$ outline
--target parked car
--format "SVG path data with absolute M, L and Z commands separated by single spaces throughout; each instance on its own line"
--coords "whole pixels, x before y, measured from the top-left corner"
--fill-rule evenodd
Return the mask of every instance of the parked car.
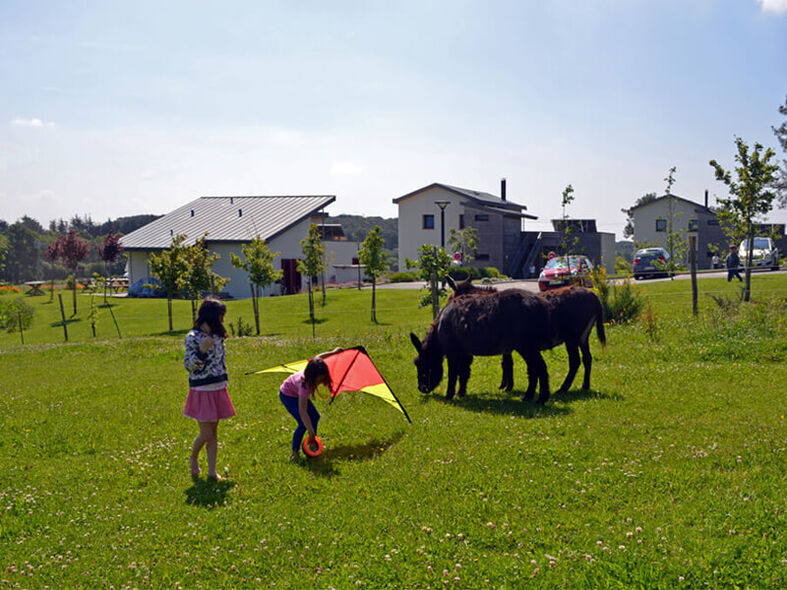
M 666 266 L 670 258 L 670 256 L 666 249 L 659 247 L 651 247 L 638 250 L 635 254 L 633 260 L 633 276 L 636 279 L 660 276 L 668 276 L 668 272 Z
M 779 270 L 779 251 L 771 238 L 765 237 L 753 237 L 753 244 L 754 242 L 752 265 L 754 267 L 768 267 L 774 270 Z M 746 265 L 748 258 L 748 249 L 749 239 L 741 241 L 739 248 L 739 255 L 742 267 Z
M 593 268 L 592 262 L 585 255 L 566 255 L 562 256 L 554 255 L 549 260 L 539 275 L 538 284 L 540 291 L 544 291 L 574 284 L 588 287 L 592 287 L 591 272 Z

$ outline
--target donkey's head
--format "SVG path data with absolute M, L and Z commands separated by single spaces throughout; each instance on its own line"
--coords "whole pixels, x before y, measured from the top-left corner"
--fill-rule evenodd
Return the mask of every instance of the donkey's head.
M 418 354 L 413 361 L 417 370 L 418 388 L 422 393 L 428 393 L 435 389 L 441 381 L 443 376 L 443 356 L 442 351 L 436 338 L 432 338 L 432 333 L 430 330 L 423 344 L 414 333 L 410 334 L 411 340 Z

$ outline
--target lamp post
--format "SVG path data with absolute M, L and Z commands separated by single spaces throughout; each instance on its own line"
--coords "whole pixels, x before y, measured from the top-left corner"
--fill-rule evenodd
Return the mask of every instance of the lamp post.
M 435 204 L 439 207 L 441 212 L 440 216 L 441 220 L 441 248 L 445 247 L 444 221 L 445 208 L 450 204 L 450 201 L 446 201 L 435 201 Z

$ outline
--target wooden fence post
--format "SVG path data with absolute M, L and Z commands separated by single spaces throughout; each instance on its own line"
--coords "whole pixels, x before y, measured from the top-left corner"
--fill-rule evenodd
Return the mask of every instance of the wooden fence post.
M 18 314 L 18 320 L 20 332 L 21 343 L 24 344 L 23 327 L 23 323 L 22 316 L 21 312 L 19 313 Z
M 692 296 L 692 307 L 693 315 L 697 316 L 698 310 L 698 299 L 697 276 L 696 238 L 696 236 L 689 236 L 689 246 L 690 268 L 691 274 Z

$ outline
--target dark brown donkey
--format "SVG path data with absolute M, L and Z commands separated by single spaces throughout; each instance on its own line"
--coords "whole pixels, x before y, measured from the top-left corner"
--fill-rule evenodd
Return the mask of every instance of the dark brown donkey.
M 589 336 L 595 323 L 598 338 L 603 347 L 606 342 L 601 304 L 596 295 L 590 290 L 583 287 L 571 286 L 545 292 L 538 295 L 547 301 L 550 315 L 550 336 L 545 349 L 554 347 L 564 343 L 569 357 L 569 371 L 557 393 L 564 393 L 570 389 L 579 367 L 581 350 L 584 369 L 583 389 L 589 390 L 592 359 L 589 344 Z M 451 296 L 451 300 L 463 296 L 486 295 L 497 291 L 493 287 L 487 286 L 477 287 L 469 280 L 456 283 L 448 277 L 448 282 L 454 292 Z M 513 360 L 510 352 L 504 354 L 501 362 L 503 373 L 500 389 L 510 391 L 513 387 Z M 536 384 L 529 383 L 528 390 Z
M 418 376 L 418 388 L 423 393 L 429 393 L 441 382 L 443 374 L 443 357 L 448 361 L 448 384 L 446 397 L 451 400 L 454 396 L 457 377 L 459 380 L 459 397 L 465 396 L 473 356 L 494 356 L 507 353 L 509 359 L 513 350 L 517 351 L 527 363 L 530 386 L 524 399 L 531 399 L 539 382 L 539 403 L 545 403 L 549 397 L 548 373 L 540 351 L 547 347 L 550 340 L 549 307 L 546 299 L 524 291 L 512 290 L 490 292 L 484 296 L 460 296 L 451 301 L 440 311 L 422 343 L 414 333 L 410 335 L 418 354 L 415 360 Z

